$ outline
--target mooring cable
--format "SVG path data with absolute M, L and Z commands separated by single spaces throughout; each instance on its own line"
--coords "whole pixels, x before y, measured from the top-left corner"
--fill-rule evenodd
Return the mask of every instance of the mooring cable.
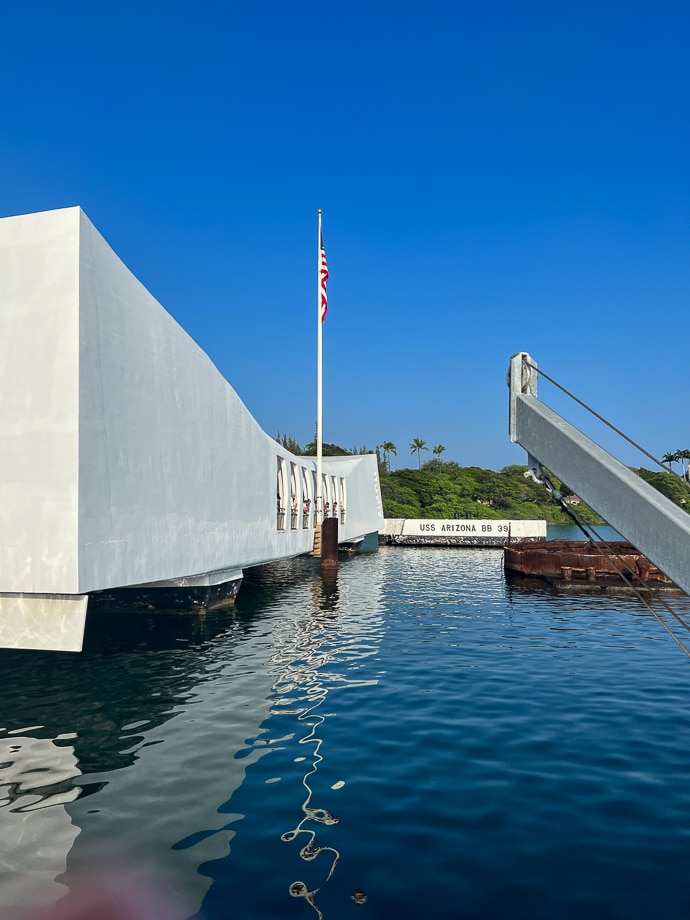
M 619 567 L 617 561 L 626 567 L 631 575 L 644 583 L 639 573 L 635 572 L 626 560 L 619 556 L 602 536 L 598 534 L 592 525 L 588 525 L 596 538 L 596 542 L 592 537 L 579 517 L 564 501 L 563 497 L 553 486 L 547 474 L 542 473 L 544 484 L 548 491 L 552 493 L 564 512 L 571 518 L 587 538 L 589 542 L 612 566 L 624 582 L 687 656 L 690 657 L 690 650 L 664 621 L 662 617 L 651 606 L 648 598 L 644 596 Z M 657 602 L 667 610 L 686 630 L 690 631 L 690 627 L 670 606 L 659 594 L 657 590 L 647 586 L 647 589 Z M 609 551 L 608 555 L 599 544 L 603 544 Z
M 528 361 L 524 360 L 524 364 L 554 385 L 566 395 L 638 450 L 654 463 L 667 472 L 682 482 L 685 487 L 690 489 L 690 485 L 685 478 L 681 476 L 654 456 L 606 419 L 547 374 L 540 368 Z
M 690 651 L 649 603 L 649 599 L 643 595 L 617 564 L 616 559 L 627 568 L 631 576 L 639 581 L 650 593 L 685 630 L 690 631 L 690 626 L 683 619 L 659 594 L 657 590 L 645 585 L 639 573 L 634 571 L 627 561 L 618 555 L 602 536 L 598 534 L 592 525 L 588 525 L 595 538 L 587 531 L 584 524 L 570 507 L 566 504 L 560 491 L 555 488 L 548 475 L 542 470 L 541 481 L 563 510 L 583 533 L 592 546 L 610 563 L 622 580 L 685 653 L 690 658 Z M 681 482 L 686 488 L 690 488 L 690 483 L 653 455 L 618 428 L 530 361 L 523 359 L 525 365 L 547 380 L 658 466 Z M 602 545 L 606 547 L 608 553 L 602 549 Z

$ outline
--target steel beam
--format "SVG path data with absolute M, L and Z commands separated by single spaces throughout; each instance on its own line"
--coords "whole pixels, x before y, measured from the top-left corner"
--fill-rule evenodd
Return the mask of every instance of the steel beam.
M 561 480 L 684 591 L 690 595 L 690 516 L 593 441 L 536 398 L 535 372 L 524 373 L 526 363 L 535 364 L 526 352 L 512 356 L 509 375 L 510 395 L 510 439 L 524 447 L 530 457 L 530 467 L 534 468 L 534 459 Z

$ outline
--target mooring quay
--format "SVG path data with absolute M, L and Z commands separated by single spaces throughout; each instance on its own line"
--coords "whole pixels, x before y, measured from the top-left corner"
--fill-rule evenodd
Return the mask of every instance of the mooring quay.
M 380 544 L 431 546 L 474 546 L 491 547 L 502 546 L 513 541 L 546 541 L 547 529 L 546 520 L 440 519 L 433 520 L 409 519 L 385 519 L 383 528 L 379 532 L 379 540 Z

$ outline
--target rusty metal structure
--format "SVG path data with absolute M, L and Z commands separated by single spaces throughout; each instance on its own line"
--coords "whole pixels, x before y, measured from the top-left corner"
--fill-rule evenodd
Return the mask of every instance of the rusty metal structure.
M 690 516 L 593 441 L 538 399 L 537 394 L 538 366 L 528 353 L 520 352 L 511 357 L 508 379 L 510 394 L 509 428 L 511 441 L 519 444 L 528 452 L 528 473 L 537 481 L 544 481 L 544 467 L 570 486 L 576 494 L 599 513 L 633 547 L 686 593 L 690 595 Z
M 592 542 L 584 541 L 551 540 L 543 543 L 521 542 L 506 545 L 504 552 L 504 568 L 508 575 L 539 577 L 558 584 L 588 586 L 620 586 L 624 583 L 623 575 L 647 586 L 662 587 L 674 587 L 673 582 L 630 543 L 621 541 L 607 543 L 607 549 L 612 555 L 603 554 Z

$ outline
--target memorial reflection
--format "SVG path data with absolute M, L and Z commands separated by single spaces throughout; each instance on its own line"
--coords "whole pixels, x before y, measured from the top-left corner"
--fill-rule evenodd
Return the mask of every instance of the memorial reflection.
M 264 640 L 263 611 L 280 603 L 282 594 L 309 585 L 314 567 L 284 564 L 276 571 L 252 573 L 235 610 L 202 614 L 141 613 L 107 602 L 90 608 L 83 653 L 2 651 L 3 686 L 0 692 L 0 839 L 9 842 L 12 859 L 0 849 L 0 904 L 29 906 L 60 896 L 88 865 L 147 860 L 175 894 L 181 918 L 196 910 L 209 881 L 197 873 L 198 864 L 228 852 L 227 818 L 217 808 L 242 781 L 252 760 L 233 759 L 233 754 L 244 749 L 269 711 L 270 677 L 263 666 L 270 653 Z M 204 756 L 204 794 L 200 802 L 195 788 L 196 758 Z M 12 843 L 18 839 L 35 842 L 20 848 Z
M 265 782 L 283 781 L 296 788 L 287 798 L 294 801 L 294 823 L 275 831 L 279 840 L 290 846 L 290 852 L 279 853 L 268 840 L 261 869 L 262 880 L 254 883 L 243 868 L 241 824 L 235 825 L 238 837 L 228 858 L 202 868 L 216 879 L 203 905 L 212 913 L 231 896 L 238 911 L 249 911 L 258 916 L 267 912 L 257 900 L 273 878 L 292 870 L 295 879 L 281 891 L 284 898 L 302 898 L 320 920 L 324 915 L 319 902 L 325 886 L 332 880 L 341 856 L 337 835 L 340 818 L 331 804 L 346 781 L 340 780 L 324 789 L 319 777 L 328 756 L 327 728 L 329 720 L 338 718 L 338 695 L 352 687 L 377 684 L 377 680 L 358 676 L 364 660 L 378 654 L 382 633 L 380 568 L 371 565 L 371 578 L 362 577 L 367 565 L 365 558 L 345 559 L 337 571 L 323 576 L 319 568 L 304 563 L 304 571 L 309 573 L 309 597 L 305 596 L 301 611 L 294 603 L 275 624 L 272 633 L 273 652 L 266 666 L 273 676 L 269 696 L 270 714 L 252 741 L 255 748 L 278 757 L 272 770 L 282 761 L 284 773 Z M 250 822 L 257 789 L 245 785 L 222 806 L 224 811 Z M 257 857 L 247 856 L 250 865 Z

